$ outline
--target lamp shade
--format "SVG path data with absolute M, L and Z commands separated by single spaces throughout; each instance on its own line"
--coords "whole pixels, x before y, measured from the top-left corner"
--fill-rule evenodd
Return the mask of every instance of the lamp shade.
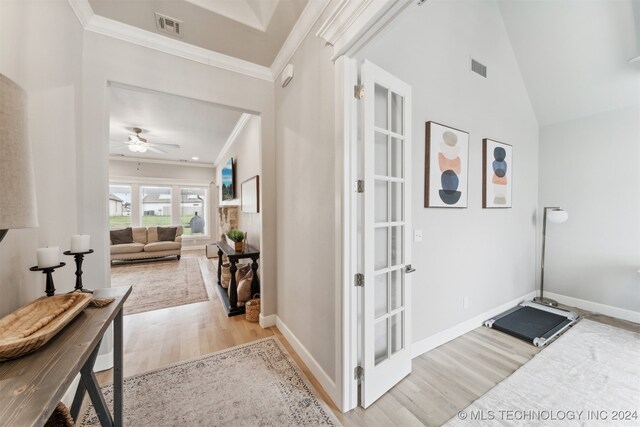
M 38 226 L 36 203 L 36 198 L 31 150 L 27 134 L 26 111 L 26 94 L 23 89 L 4 75 L 0 74 L 0 230 L 36 227 Z
M 562 223 L 568 220 L 568 213 L 564 210 L 560 208 L 555 208 L 550 210 L 547 214 L 547 217 L 551 223 Z

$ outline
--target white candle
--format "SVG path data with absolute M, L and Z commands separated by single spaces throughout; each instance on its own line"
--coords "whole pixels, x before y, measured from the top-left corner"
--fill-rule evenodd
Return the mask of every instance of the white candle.
M 37 248 L 37 263 L 39 268 L 44 268 L 57 266 L 60 264 L 59 259 L 59 247 L 55 247 Z
M 90 235 L 72 235 L 71 238 L 70 253 L 79 253 L 88 252 L 90 248 Z

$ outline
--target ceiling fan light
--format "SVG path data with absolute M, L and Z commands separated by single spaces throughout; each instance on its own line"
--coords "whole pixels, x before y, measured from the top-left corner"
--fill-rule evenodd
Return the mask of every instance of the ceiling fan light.
M 143 153 L 147 151 L 147 147 L 146 147 L 142 145 L 134 144 L 132 144 L 128 146 L 128 147 L 130 151 L 139 153 Z

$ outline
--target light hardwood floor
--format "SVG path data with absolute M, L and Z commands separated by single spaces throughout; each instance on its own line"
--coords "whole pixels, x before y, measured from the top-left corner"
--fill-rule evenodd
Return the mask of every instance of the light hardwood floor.
M 277 328 L 262 329 L 258 324 L 248 323 L 242 315 L 228 319 L 214 290 L 215 270 L 213 260 L 208 260 L 202 251 L 185 251 L 183 257 L 198 257 L 210 301 L 125 316 L 124 320 L 125 338 L 124 371 L 125 377 L 159 368 L 272 335 L 277 336 L 337 416 L 344 426 L 440 426 L 512 373 L 529 360 L 540 350 L 532 345 L 489 328 L 480 327 L 413 360 L 412 373 L 366 410 L 358 408 L 344 415 L 333 406 L 321 386 Z M 593 320 L 640 332 L 640 325 L 578 310 L 579 314 Z M 97 374 L 101 383 L 111 382 L 111 370 Z

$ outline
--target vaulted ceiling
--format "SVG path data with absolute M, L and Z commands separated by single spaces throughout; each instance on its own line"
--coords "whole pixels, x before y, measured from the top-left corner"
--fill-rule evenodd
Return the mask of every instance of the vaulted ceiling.
M 631 64 L 629 60 L 639 55 L 633 9 L 631 0 L 500 0 L 498 4 L 533 107 L 541 126 L 640 104 L 640 63 Z

